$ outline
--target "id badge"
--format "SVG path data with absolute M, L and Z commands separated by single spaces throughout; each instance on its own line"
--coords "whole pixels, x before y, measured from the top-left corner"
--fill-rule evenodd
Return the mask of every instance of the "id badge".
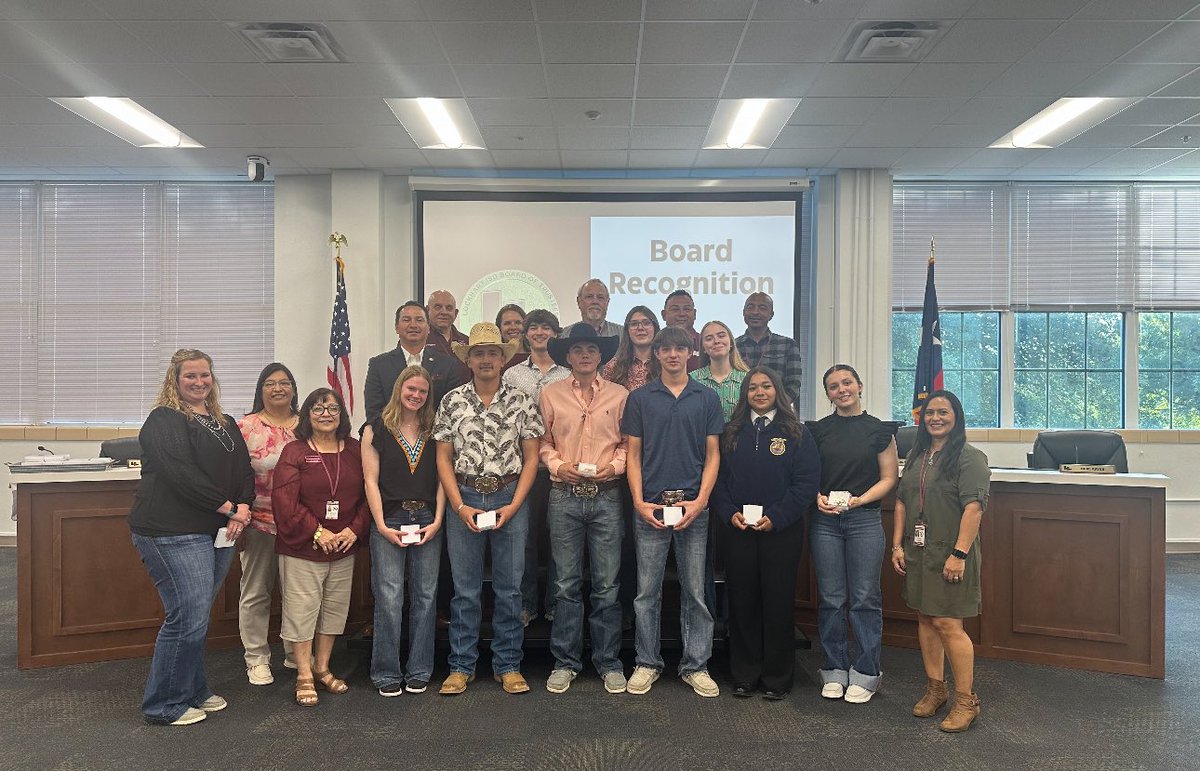
M 919 521 L 915 524 L 914 528 L 913 545 L 919 547 L 924 547 L 926 543 L 926 523 Z
M 339 516 L 339 501 L 336 500 L 326 501 L 325 516 L 325 520 L 336 520 Z

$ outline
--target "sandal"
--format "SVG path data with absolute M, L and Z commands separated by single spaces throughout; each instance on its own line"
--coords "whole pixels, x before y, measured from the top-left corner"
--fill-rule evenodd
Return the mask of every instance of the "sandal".
M 348 685 L 342 680 L 335 677 L 329 670 L 322 672 L 313 672 L 314 675 L 321 686 L 330 693 L 337 694 L 345 693 L 348 689 Z
M 295 698 L 297 705 L 308 707 L 316 706 L 319 701 L 313 678 L 312 677 L 304 678 L 297 677 L 295 685 Z

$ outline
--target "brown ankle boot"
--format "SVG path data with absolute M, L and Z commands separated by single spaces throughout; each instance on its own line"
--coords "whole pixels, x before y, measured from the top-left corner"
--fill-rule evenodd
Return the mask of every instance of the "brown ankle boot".
M 945 719 L 939 725 L 940 730 L 947 732 L 962 732 L 967 730 L 980 713 L 980 701 L 976 693 L 964 693 L 955 691 L 955 704 Z
M 927 678 L 927 686 L 924 695 L 913 707 L 912 712 L 914 716 L 925 718 L 934 716 L 948 701 L 948 689 L 945 681 Z

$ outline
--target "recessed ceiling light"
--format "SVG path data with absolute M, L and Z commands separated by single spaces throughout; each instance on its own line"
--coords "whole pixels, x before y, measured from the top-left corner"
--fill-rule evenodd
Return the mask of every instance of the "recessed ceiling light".
M 424 97 L 404 99 L 398 98 L 384 100 L 417 145 L 423 149 L 485 149 L 481 134 L 470 112 L 465 99 L 443 99 Z
M 762 149 L 770 146 L 800 103 L 800 99 L 756 99 L 720 100 L 708 129 L 703 145 L 705 149 Z
M 1069 97 L 1058 100 L 993 143 L 989 147 L 998 149 L 1023 148 L 1043 149 L 1055 147 L 1072 139 L 1134 103 L 1138 99 L 1120 99 L 1100 97 Z
M 135 146 L 146 148 L 200 148 L 204 146 L 129 98 L 93 96 L 77 98 L 50 98 L 56 103 Z

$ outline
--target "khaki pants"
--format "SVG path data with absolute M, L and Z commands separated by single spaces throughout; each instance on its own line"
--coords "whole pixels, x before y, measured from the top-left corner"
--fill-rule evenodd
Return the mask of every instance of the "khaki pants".
M 258 665 L 269 665 L 271 656 L 268 638 L 272 596 L 278 573 L 278 562 L 275 550 L 275 540 L 273 536 L 249 526 L 243 533 L 240 554 L 241 571 L 239 603 L 239 633 L 245 651 L 244 657 L 247 668 Z
M 349 607 L 355 559 L 354 554 L 333 562 L 319 562 L 281 555 L 279 561 L 283 606 L 281 637 L 288 642 L 305 642 L 313 639 L 315 634 L 339 635 L 344 632 Z

